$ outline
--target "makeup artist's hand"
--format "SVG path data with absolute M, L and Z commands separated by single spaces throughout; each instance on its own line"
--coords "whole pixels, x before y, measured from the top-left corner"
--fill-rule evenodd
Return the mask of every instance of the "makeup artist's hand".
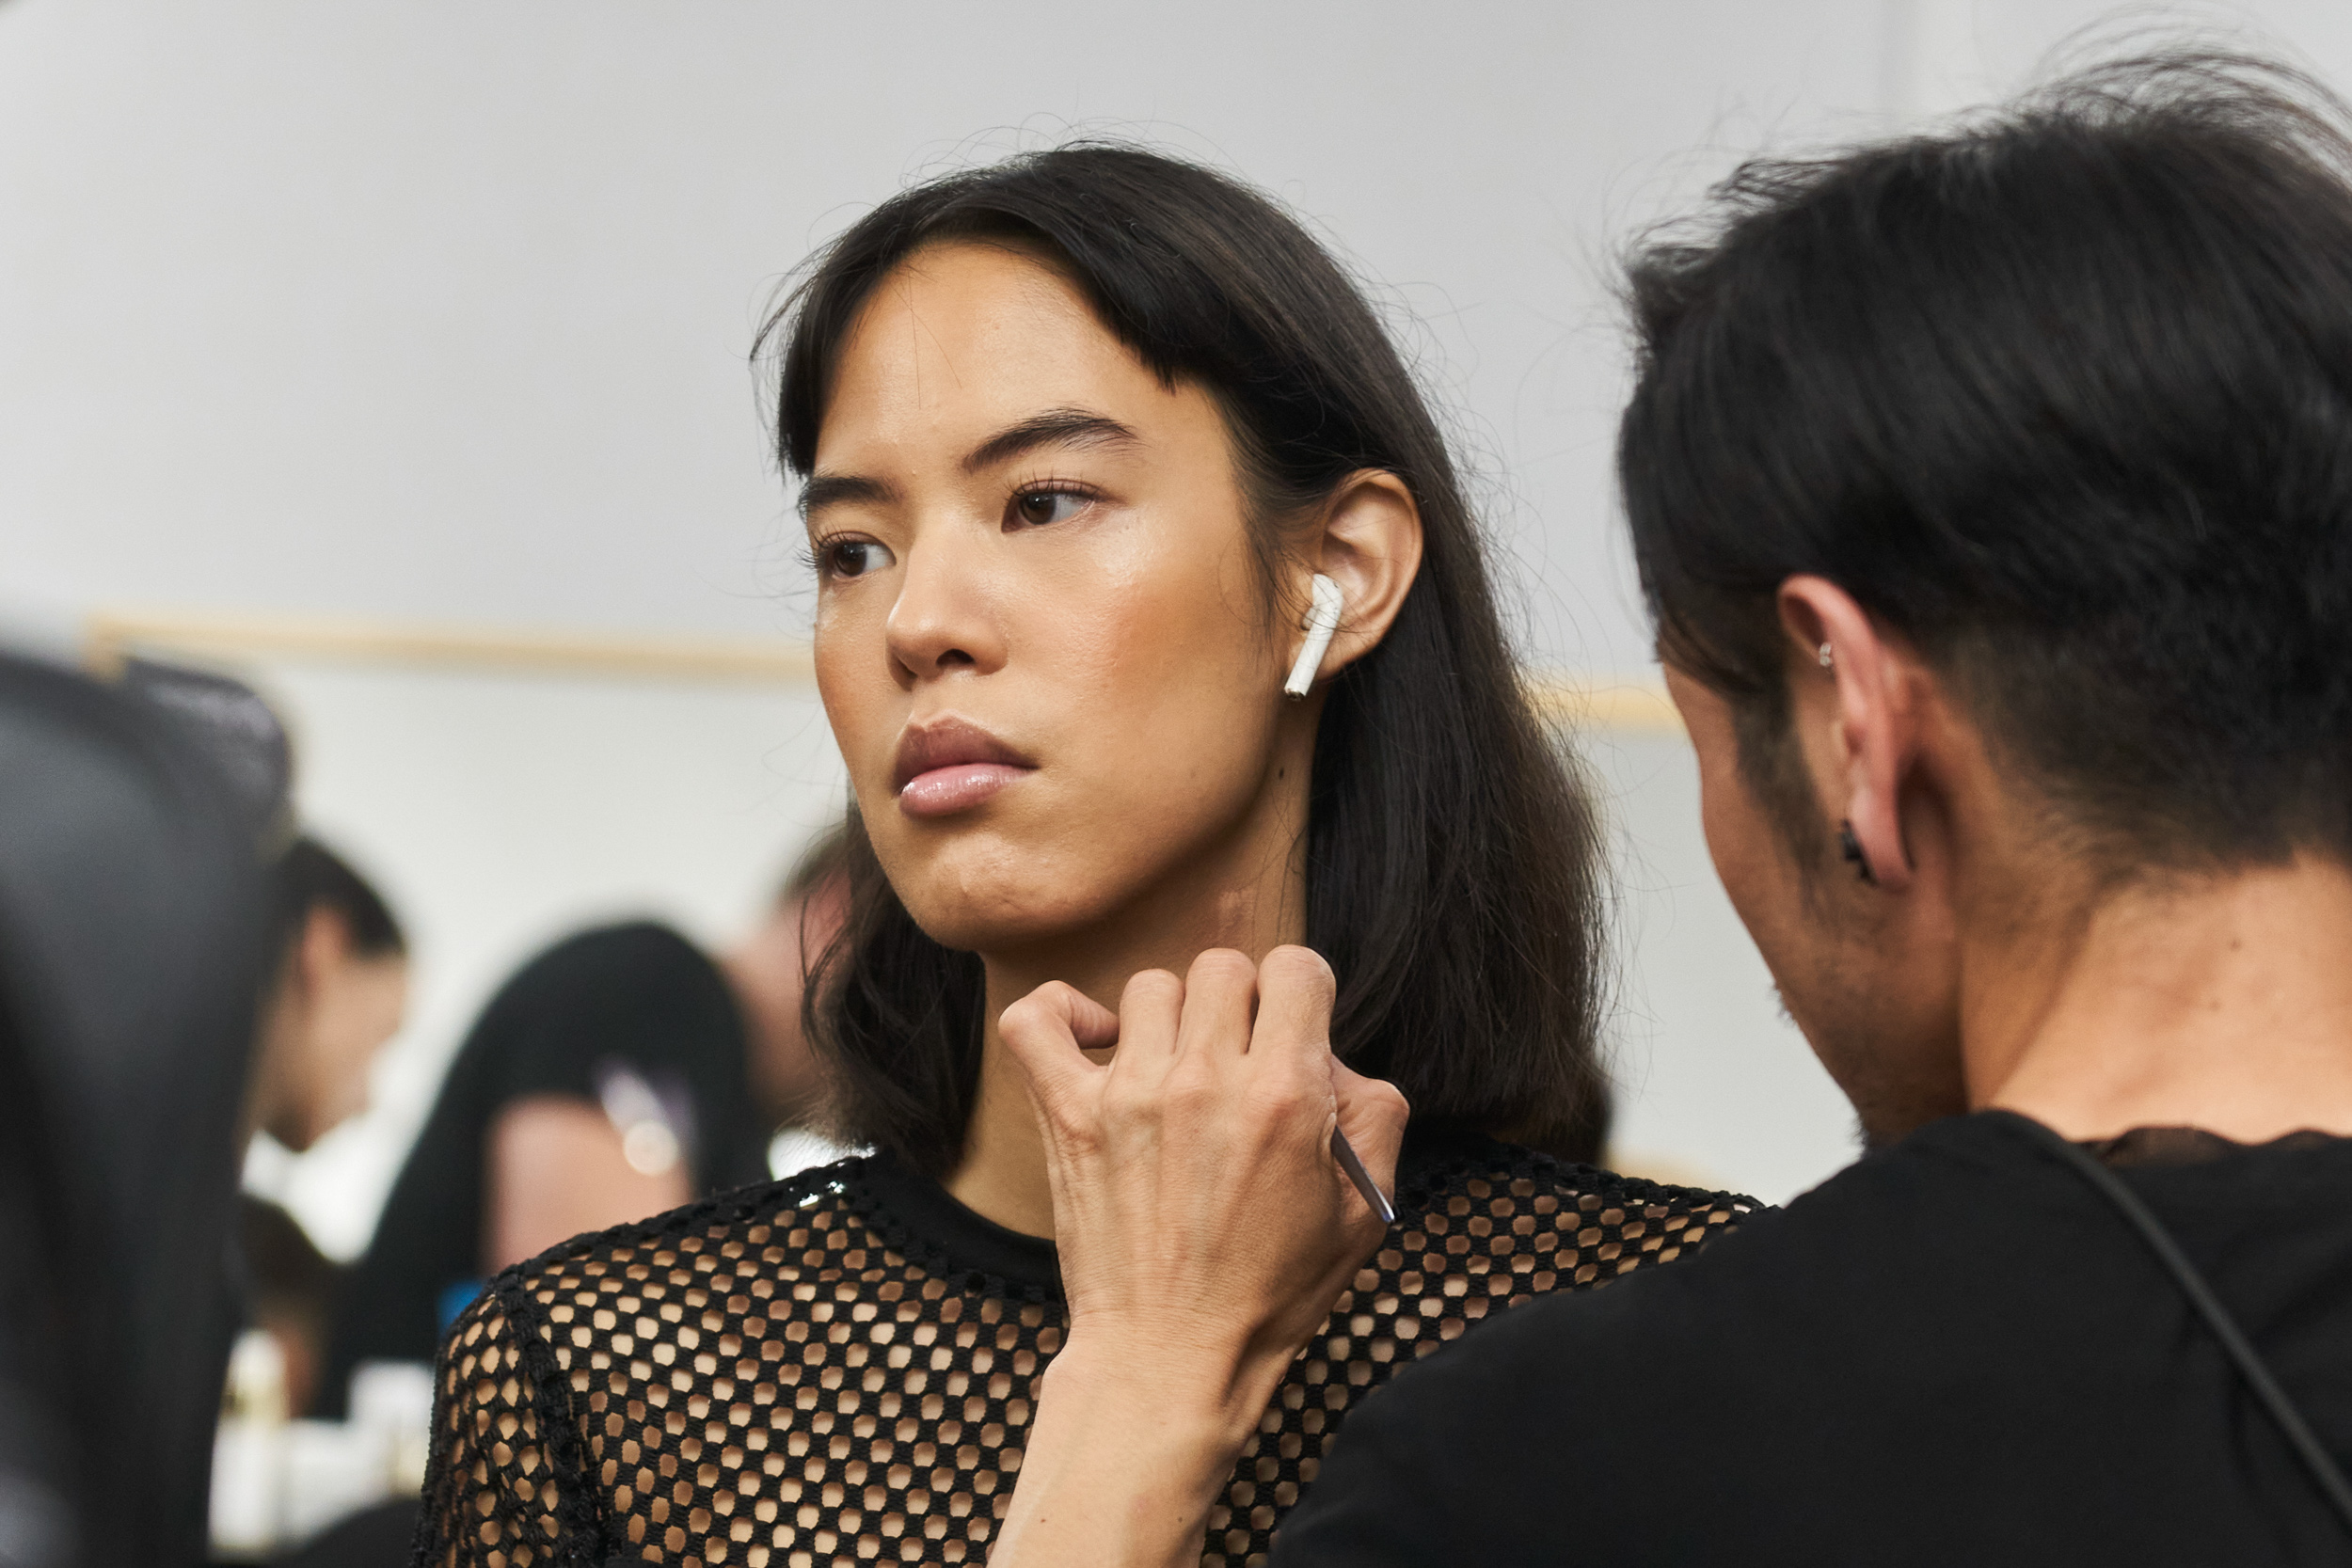
M 1385 1229 L 1332 1158 L 1328 1141 L 1337 1125 L 1383 1190 L 1391 1192 L 1406 1105 L 1393 1086 L 1355 1074 L 1331 1054 L 1327 1037 L 1335 986 L 1327 963 L 1306 948 L 1282 947 L 1257 965 L 1232 950 L 1202 953 L 1184 980 L 1161 971 L 1136 975 L 1116 1017 L 1070 987 L 1048 984 L 1004 1013 L 1001 1037 L 1026 1073 L 1047 1154 L 1063 1283 L 1072 1316 L 1067 1341 L 1045 1375 L 1015 1497 L 991 1561 L 998 1567 L 1194 1562 L 1215 1495 L 1290 1364 Z M 1082 1053 L 1116 1043 L 1106 1066 Z

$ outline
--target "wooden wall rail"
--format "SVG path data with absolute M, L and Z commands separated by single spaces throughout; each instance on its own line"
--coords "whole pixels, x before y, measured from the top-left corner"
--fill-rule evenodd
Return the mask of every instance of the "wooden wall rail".
M 90 614 L 86 625 L 86 655 L 92 667 L 110 671 L 131 655 L 147 653 L 230 662 L 281 660 L 437 667 L 454 672 L 515 671 L 583 677 L 803 685 L 814 680 L 807 645 L 785 640 L 702 639 L 454 626 L 342 617 L 225 613 L 113 608 Z M 1530 674 L 1529 694 L 1548 719 L 1598 730 L 1633 734 L 1679 734 L 1681 725 L 1662 689 L 1651 682 L 1600 682 L 1565 675 Z

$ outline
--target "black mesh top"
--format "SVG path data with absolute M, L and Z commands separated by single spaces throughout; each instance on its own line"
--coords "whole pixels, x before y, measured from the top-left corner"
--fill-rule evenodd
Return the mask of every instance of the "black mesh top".
M 575 1239 L 501 1275 L 453 1325 L 443 1349 L 418 1564 L 510 1568 L 642 1561 L 809 1568 L 836 1564 L 983 1562 L 1019 1470 L 1036 1376 L 1058 1347 L 1066 1322 L 1051 1243 L 1002 1229 L 960 1206 L 937 1184 L 883 1157 L 868 1155 L 700 1202 L 652 1220 Z M 1203 1563 L 1262 1562 L 1280 1517 L 1311 1482 L 1350 1407 L 1408 1360 L 1432 1353 L 1501 1307 L 1547 1292 L 1582 1289 L 1689 1254 L 1756 1207 L 1752 1200 L 1619 1177 L 1488 1140 L 1413 1138 L 1398 1170 L 1398 1220 L 1285 1378 L 1210 1517 Z

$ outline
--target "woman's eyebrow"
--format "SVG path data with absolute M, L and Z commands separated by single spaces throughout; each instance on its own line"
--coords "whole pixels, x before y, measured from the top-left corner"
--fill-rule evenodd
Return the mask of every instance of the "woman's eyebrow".
M 991 436 L 967 454 L 961 465 L 966 473 L 975 473 L 1044 445 L 1073 447 L 1136 444 L 1140 440 L 1134 431 L 1114 419 L 1082 409 L 1066 407 L 1049 410 L 1026 419 Z
M 891 488 L 880 480 L 861 476 L 818 474 L 807 479 L 798 498 L 798 510 L 803 520 L 814 512 L 829 505 L 846 502 L 877 502 L 891 499 Z
M 1042 446 L 1076 447 L 1138 444 L 1141 438 L 1129 427 L 1109 417 L 1076 408 L 1057 408 L 1034 415 L 989 437 L 961 460 L 964 472 L 975 473 Z M 896 497 L 893 488 L 883 480 L 852 474 L 818 474 L 805 481 L 797 501 L 802 517 L 835 503 L 887 502 Z

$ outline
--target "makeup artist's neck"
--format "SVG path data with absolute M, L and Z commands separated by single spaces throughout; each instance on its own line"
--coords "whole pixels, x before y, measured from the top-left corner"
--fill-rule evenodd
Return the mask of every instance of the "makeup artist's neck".
M 962 1159 L 946 1183 L 950 1193 L 967 1208 L 1009 1229 L 1035 1236 L 1053 1235 L 1053 1210 L 1042 1148 L 1021 1071 L 1001 1046 L 996 1022 L 1006 1008 L 1049 980 L 1062 980 L 1116 1012 L 1128 979 L 1145 970 L 1164 969 L 1182 976 L 1200 951 L 1230 946 L 1261 959 L 1272 947 L 1304 940 L 1304 875 L 1299 854 L 1266 847 L 1230 857 L 1225 876 L 1194 878 L 1195 887 L 1173 889 L 1133 917 L 1095 927 L 1081 941 L 1058 943 L 1050 951 L 987 958 L 987 1019 L 980 1083 Z

